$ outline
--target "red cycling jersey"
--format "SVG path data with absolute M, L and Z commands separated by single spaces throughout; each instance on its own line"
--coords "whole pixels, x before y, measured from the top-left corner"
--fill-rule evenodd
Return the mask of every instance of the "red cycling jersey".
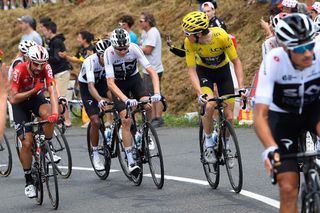
M 16 65 L 13 71 L 12 76 L 13 76 L 11 86 L 12 90 L 20 93 L 21 92 L 29 91 L 35 87 L 36 82 L 40 80 L 43 84 L 45 80 L 45 82 L 47 87 L 48 87 L 54 84 L 54 80 L 51 66 L 48 63 L 44 65 L 44 67 L 41 73 L 37 75 L 33 76 L 32 76 L 28 70 L 28 62 L 24 62 L 24 63 Z

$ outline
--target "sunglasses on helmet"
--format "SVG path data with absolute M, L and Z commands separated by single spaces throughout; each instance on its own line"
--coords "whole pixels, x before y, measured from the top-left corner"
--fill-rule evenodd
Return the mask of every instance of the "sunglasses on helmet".
M 309 43 L 304 44 L 300 45 L 299 45 L 295 47 L 287 48 L 290 50 L 294 52 L 294 53 L 301 54 L 305 53 L 307 50 L 311 51 L 313 50 L 315 46 L 315 42 L 311 42 Z

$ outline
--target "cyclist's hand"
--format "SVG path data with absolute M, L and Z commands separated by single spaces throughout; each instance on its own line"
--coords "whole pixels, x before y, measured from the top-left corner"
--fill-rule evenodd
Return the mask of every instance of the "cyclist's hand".
M 41 92 L 44 87 L 44 83 L 43 83 L 39 80 L 37 80 L 34 86 L 34 89 L 37 94 L 37 95 Z
M 56 123 L 58 120 L 58 116 L 59 118 L 58 113 L 53 113 L 49 116 L 48 116 L 47 120 L 51 123 Z
M 104 108 L 106 103 L 105 100 L 103 100 L 103 99 L 98 102 L 98 107 L 100 108 Z
M 151 102 L 159 102 L 161 99 L 161 95 L 157 93 L 152 96 L 151 97 Z
M 270 155 L 272 152 L 274 153 L 273 158 L 275 161 L 275 166 L 281 165 L 280 164 L 280 156 L 278 151 L 278 147 L 274 146 L 272 146 L 268 148 L 262 153 L 262 158 L 264 162 L 266 171 L 269 177 L 271 175 L 272 165 L 270 159 Z
M 135 99 L 127 99 L 125 102 L 126 105 L 131 107 L 136 106 L 138 105 L 138 101 Z
M 208 95 L 204 94 L 202 94 L 198 96 L 198 102 L 200 106 L 202 106 L 206 104 L 207 103 L 206 96 Z

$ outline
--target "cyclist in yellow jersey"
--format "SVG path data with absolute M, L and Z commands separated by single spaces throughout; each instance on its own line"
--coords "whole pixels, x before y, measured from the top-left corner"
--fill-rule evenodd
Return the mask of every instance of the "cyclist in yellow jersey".
M 184 18 L 181 25 L 186 36 L 184 44 L 186 51 L 186 61 L 187 63 L 189 76 L 193 87 L 195 89 L 198 96 L 198 101 L 200 105 L 206 105 L 206 112 L 202 119 L 205 136 L 205 148 L 204 159 L 209 163 L 216 163 L 216 157 L 214 151 L 215 141 L 212 136 L 213 128 L 213 122 L 212 117 L 214 109 L 214 102 L 208 102 L 205 100 L 213 97 L 213 84 L 216 83 L 218 88 L 218 94 L 221 96 L 230 94 L 234 94 L 234 88 L 229 64 L 229 60 L 233 63 L 239 86 L 239 88 L 244 88 L 244 76 L 241 62 L 237 54 L 236 50 L 230 37 L 222 28 L 208 28 L 209 22 L 207 15 L 205 13 L 198 11 L 188 13 Z M 234 105 L 233 101 L 228 102 L 224 112 L 228 120 L 233 121 L 233 111 Z

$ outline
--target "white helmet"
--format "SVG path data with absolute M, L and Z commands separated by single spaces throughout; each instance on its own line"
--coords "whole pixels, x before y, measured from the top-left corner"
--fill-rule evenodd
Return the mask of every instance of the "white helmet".
M 47 62 L 49 58 L 49 55 L 47 51 L 43 46 L 40 45 L 30 46 L 28 53 L 28 56 L 30 60 L 39 64 L 43 64 Z
M 116 48 L 129 46 L 130 42 L 130 38 L 129 33 L 125 30 L 121 28 L 118 28 L 114 30 L 111 35 L 111 38 L 110 38 L 112 46 Z
M 30 47 L 38 44 L 31 40 L 25 40 L 21 42 L 20 42 L 18 46 L 20 52 L 24 54 L 27 54 Z
M 307 15 L 299 13 L 293 13 L 279 20 L 275 30 L 276 37 L 284 46 L 289 47 L 294 47 L 301 44 L 312 41 L 314 39 L 315 35 L 315 26 L 312 20 Z
M 298 0 L 284 0 L 280 3 L 285 7 L 291 8 L 295 8 L 298 2 L 296 1 Z
M 316 31 L 318 31 L 319 33 L 320 29 L 320 15 L 319 15 L 317 16 L 316 16 L 314 21 L 316 29 Z
M 109 40 L 105 39 L 101 39 L 96 43 L 95 48 L 97 53 L 99 54 L 103 54 L 106 49 L 110 46 L 111 46 L 111 42 Z
M 283 13 L 285 12 L 281 13 L 280 13 L 273 17 L 271 21 L 271 25 L 273 29 L 274 31 L 276 27 L 280 19 L 281 19 L 287 16 L 289 14 L 287 13 Z

